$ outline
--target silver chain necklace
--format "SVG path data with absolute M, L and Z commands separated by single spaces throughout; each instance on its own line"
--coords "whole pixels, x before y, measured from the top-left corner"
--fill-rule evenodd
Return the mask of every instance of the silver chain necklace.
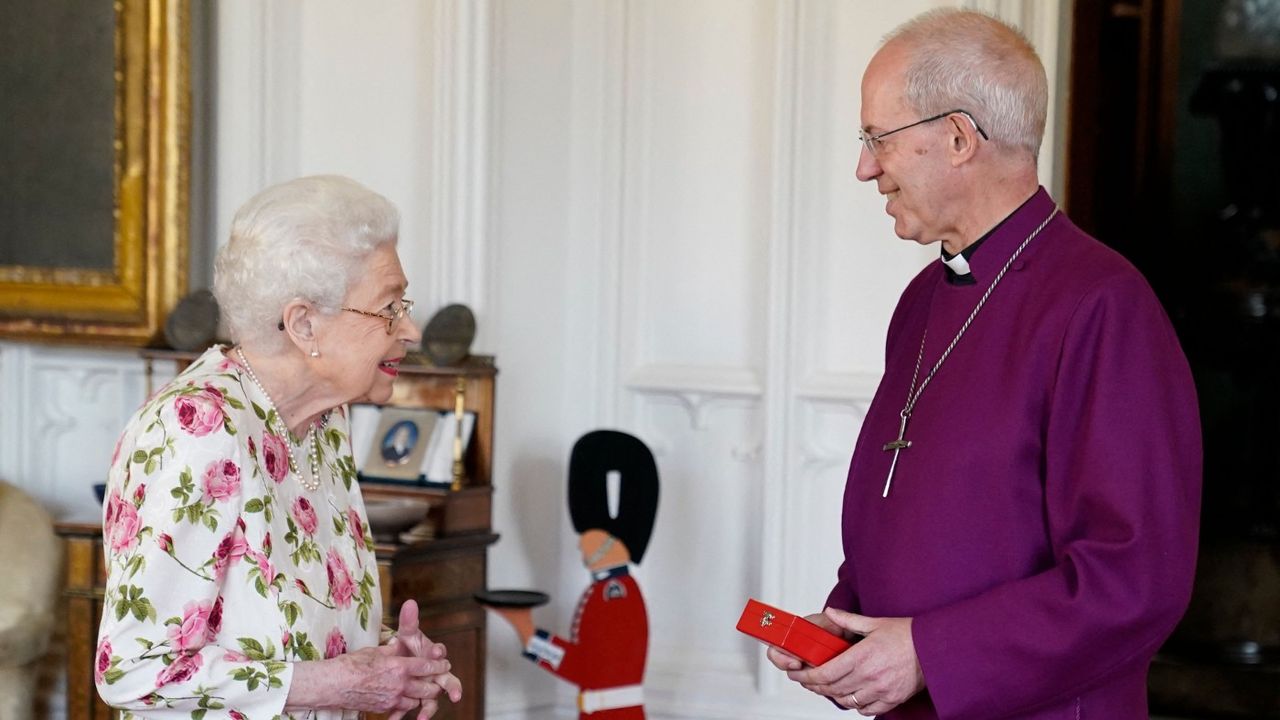
M 314 492 L 320 487 L 320 479 L 318 470 L 319 462 L 319 453 L 316 427 L 313 423 L 308 432 L 311 477 L 309 483 L 303 475 L 293 452 L 292 444 L 287 437 L 288 431 L 286 426 L 285 446 L 288 456 L 289 466 L 298 479 L 301 486 L 309 491 Z M 248 377 L 263 395 L 282 423 L 285 423 L 283 418 L 271 397 L 256 375 L 248 361 L 241 347 L 237 346 L 236 352 Z M 321 427 L 327 426 L 328 412 L 321 419 Z
M 900 451 L 911 446 L 912 442 L 904 438 L 907 423 L 921 395 L 967 330 L 998 284 L 1021 253 L 1058 213 L 1059 209 L 1055 206 L 1053 212 L 1038 226 L 1029 235 L 1018 247 L 996 275 L 976 305 L 949 344 L 918 387 L 916 385 L 927 338 L 927 325 L 923 334 L 910 388 L 908 392 L 907 401 L 900 413 L 900 427 L 897 439 L 884 445 L 883 451 L 893 451 L 893 457 L 881 498 L 887 498 L 890 488 Z

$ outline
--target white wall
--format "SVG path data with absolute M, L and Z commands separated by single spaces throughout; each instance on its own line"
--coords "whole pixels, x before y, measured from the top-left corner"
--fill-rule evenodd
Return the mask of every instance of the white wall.
M 935 253 L 895 239 L 878 195 L 856 182 L 859 76 L 882 34 L 909 16 L 942 3 L 917 0 L 884 3 L 826 0 L 391 0 L 361 4 L 333 0 L 275 0 L 213 6 L 206 224 L 196 241 L 222 243 L 234 208 L 265 184 L 312 172 L 347 173 L 390 197 L 403 211 L 401 254 L 423 317 L 446 302 L 462 301 L 477 311 L 481 332 L 475 349 L 496 354 L 499 365 L 495 523 L 503 538 L 491 554 L 490 585 L 543 587 L 555 600 L 534 617 L 550 629 L 567 631 L 578 593 L 585 587 L 563 498 L 567 455 L 574 438 L 595 427 L 626 428 L 655 449 L 663 485 L 655 537 L 638 575 L 647 595 L 652 631 L 646 702 L 653 718 L 799 718 L 829 716 L 829 706 L 784 682 L 764 665 L 760 647 L 732 629 L 748 595 L 805 613 L 820 608 L 839 559 L 839 503 L 848 454 L 880 374 L 884 328 L 901 287 Z M 0 474 L 30 489 L 61 515 L 97 512 L 89 487 L 101 474 L 121 423 L 143 397 L 141 364 L 127 353 L 0 343 Z M 520 659 L 513 633 L 496 620 L 490 624 L 489 717 L 497 718 L 573 717 L 571 689 Z M 1061 76 L 1059 0 L 968 0 L 1022 25 L 1041 49 L 1051 78 Z M 1051 187 L 1062 170 L 1051 140 L 1041 162 Z

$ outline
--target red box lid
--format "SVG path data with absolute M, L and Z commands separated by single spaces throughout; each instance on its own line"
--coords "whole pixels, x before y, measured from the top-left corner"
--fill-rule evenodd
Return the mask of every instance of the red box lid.
M 813 666 L 821 665 L 843 652 L 851 643 L 800 617 L 750 598 L 736 626 L 739 631 L 793 654 Z

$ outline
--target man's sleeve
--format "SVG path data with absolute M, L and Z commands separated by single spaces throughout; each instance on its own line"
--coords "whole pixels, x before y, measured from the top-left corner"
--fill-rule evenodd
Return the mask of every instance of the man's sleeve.
M 1202 456 L 1198 414 L 1190 371 L 1166 316 L 1144 281 L 1134 273 L 1108 281 L 1083 296 L 1068 325 L 1046 422 L 1044 475 L 1047 521 L 1055 564 L 1048 570 L 914 618 L 913 637 L 931 698 L 940 715 L 949 718 L 999 718 L 1067 700 L 1118 674 L 1145 671 L 1146 662 L 1170 633 L 1189 602 L 1197 548 Z

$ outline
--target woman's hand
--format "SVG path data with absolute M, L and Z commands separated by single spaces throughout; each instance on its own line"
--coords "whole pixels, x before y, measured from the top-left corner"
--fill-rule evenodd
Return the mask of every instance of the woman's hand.
M 414 657 L 444 661 L 447 656 L 447 647 L 441 643 L 434 643 L 420 631 L 417 602 L 411 599 L 403 604 L 400 611 L 398 628 L 393 638 L 384 648 L 387 652 L 403 657 Z M 441 690 L 455 703 L 461 699 L 462 689 L 459 679 L 447 670 L 432 677 L 431 681 L 438 686 L 437 696 Z M 423 700 L 418 716 L 418 720 L 425 720 L 434 714 L 439 704 L 435 696 Z M 390 716 L 387 720 L 398 720 L 403 714 L 399 713 Z
M 366 648 L 322 661 L 299 662 L 295 665 L 285 709 L 337 709 L 367 712 L 391 713 L 391 718 L 400 718 L 422 704 L 424 712 L 434 713 L 437 698 L 443 689 L 437 678 L 449 675 L 450 665 L 448 660 L 400 656 L 392 646 Z M 419 717 L 431 717 L 420 713 Z
M 327 708 L 388 714 L 388 720 L 400 720 L 417 709 L 416 720 L 426 720 L 435 714 L 441 694 L 445 694 L 454 702 L 461 700 L 461 682 L 452 673 L 444 644 L 431 642 L 419 629 L 417 603 L 409 599 L 401 608 L 399 626 L 395 636 L 387 645 L 363 649 L 327 660 L 296 663 L 285 709 L 310 709 Z

